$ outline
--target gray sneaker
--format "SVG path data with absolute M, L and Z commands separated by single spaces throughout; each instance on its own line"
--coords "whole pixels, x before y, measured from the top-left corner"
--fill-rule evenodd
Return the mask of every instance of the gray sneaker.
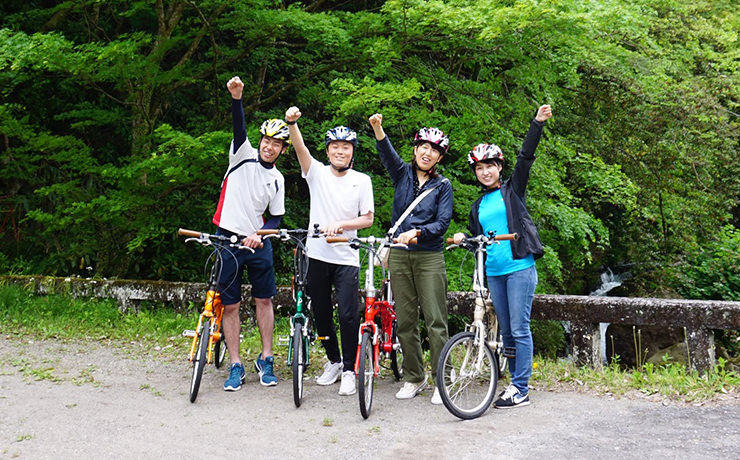
M 426 376 L 421 382 L 413 383 L 409 382 L 405 382 L 402 388 L 396 393 L 395 397 L 398 399 L 412 399 L 427 386 L 427 381 Z
M 322 386 L 334 384 L 342 373 L 343 366 L 342 362 L 333 363 L 328 361 L 324 366 L 324 370 L 323 374 L 316 379 L 317 384 Z

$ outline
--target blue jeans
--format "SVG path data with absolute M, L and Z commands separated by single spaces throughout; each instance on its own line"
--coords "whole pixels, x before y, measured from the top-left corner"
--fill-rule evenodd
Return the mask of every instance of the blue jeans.
M 538 279 L 535 265 L 525 269 L 501 276 L 489 276 L 487 279 L 492 301 L 497 315 L 503 341 L 505 347 L 513 347 L 516 351 L 516 357 L 508 360 L 509 370 L 512 377 L 512 384 L 524 395 L 528 393 L 528 382 L 532 372 L 533 343 L 530 327 L 530 317 L 533 298 Z

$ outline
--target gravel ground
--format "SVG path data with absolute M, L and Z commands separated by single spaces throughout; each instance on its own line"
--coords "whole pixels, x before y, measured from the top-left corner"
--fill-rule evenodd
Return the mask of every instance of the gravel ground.
M 618 399 L 588 393 L 531 391 L 531 406 L 509 410 L 492 409 L 477 420 L 459 421 L 442 406 L 431 406 L 431 388 L 411 401 L 395 401 L 394 394 L 400 385 L 388 377 L 378 381 L 371 418 L 364 420 L 360 415 L 357 396 L 338 397 L 338 384 L 322 388 L 309 379 L 302 407 L 294 407 L 290 381 L 283 379 L 277 387 L 262 388 L 250 364 L 246 383 L 240 392 L 224 392 L 221 388 L 228 371 L 207 366 L 196 404 L 188 401 L 190 367 L 185 358 L 175 359 L 165 353 L 146 354 L 141 347 L 51 340 L 30 342 L 7 336 L 0 339 L 0 458 L 202 458 L 209 456 L 232 458 L 283 458 L 305 456 L 321 458 L 460 458 L 602 458 L 609 455 L 624 458 L 675 458 L 740 459 L 740 398 L 734 393 L 700 405 L 627 397 Z M 289 378 L 286 366 L 281 364 L 282 377 Z

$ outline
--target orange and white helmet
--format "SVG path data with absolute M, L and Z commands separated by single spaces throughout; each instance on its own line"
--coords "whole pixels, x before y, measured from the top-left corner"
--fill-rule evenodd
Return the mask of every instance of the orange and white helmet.
M 497 160 L 503 163 L 504 161 L 504 157 L 500 148 L 494 144 L 483 144 L 479 144 L 470 151 L 467 158 L 468 164 L 473 167 L 476 163 L 488 160 Z

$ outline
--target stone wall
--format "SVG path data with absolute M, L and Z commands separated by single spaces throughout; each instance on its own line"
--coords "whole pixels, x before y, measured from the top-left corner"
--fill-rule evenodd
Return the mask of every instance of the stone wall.
M 684 328 L 688 349 L 689 363 L 692 368 L 703 370 L 711 368 L 715 362 L 713 329 L 740 329 L 740 302 L 711 301 L 672 299 L 546 295 L 535 295 L 531 318 L 549 320 L 566 320 L 571 322 L 571 347 L 575 363 L 600 367 L 600 322 L 619 324 L 664 326 Z M 205 283 L 193 283 L 158 281 L 115 280 L 24 276 L 0 276 L 0 283 L 19 284 L 38 294 L 64 293 L 77 297 L 115 298 L 121 310 L 138 309 L 140 301 L 150 301 L 168 303 L 178 310 L 187 311 L 192 304 L 197 310 L 204 299 L 206 287 Z M 471 316 L 474 304 L 472 292 L 449 292 L 448 297 L 449 312 Z M 288 314 L 292 309 L 293 303 L 290 287 L 280 287 L 273 301 L 279 311 Z M 254 310 L 247 305 L 242 305 L 243 317 L 252 317 Z M 242 294 L 244 299 L 250 299 L 250 286 L 244 285 Z

